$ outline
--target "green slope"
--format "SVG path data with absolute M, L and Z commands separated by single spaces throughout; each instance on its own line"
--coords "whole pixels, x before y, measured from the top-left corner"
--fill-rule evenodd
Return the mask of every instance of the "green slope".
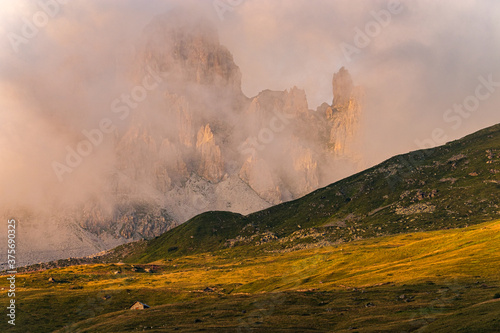
M 409 232 L 456 228 L 492 220 L 500 217 L 500 123 L 461 139 L 433 149 L 422 150 L 396 156 L 374 167 L 318 190 L 297 200 L 281 204 L 247 216 L 226 212 L 211 212 L 202 214 L 150 241 L 145 250 L 137 251 L 129 257 L 129 261 L 151 262 L 155 260 L 234 247 L 235 251 L 280 251 L 304 248 L 314 245 L 328 245 L 365 238 Z M 257 250 L 254 245 L 261 245 Z
M 447 332 L 494 332 L 499 323 L 500 301 L 495 295 L 500 293 L 500 220 L 460 229 L 413 233 L 362 240 L 340 245 L 282 253 L 270 253 L 256 257 L 252 255 L 234 257 L 233 248 L 222 251 L 219 255 L 203 254 L 181 257 L 156 265 L 152 274 L 140 269 L 150 265 L 107 264 L 76 266 L 18 275 L 17 325 L 8 331 L 16 332 L 90 332 L 128 332 L 133 331 L 168 332 L 172 331 L 191 332 L 200 330 L 229 332 L 237 330 L 261 332 L 402 332 L 406 331 Z M 126 308 L 138 300 L 150 305 L 151 309 L 143 311 L 131 311 Z M 5 304 L 8 299 L 6 290 L 0 293 L 0 303 Z M 7 321 L 1 321 L 0 332 L 8 330 Z M 48 282 L 49 277 L 53 277 L 58 283 Z

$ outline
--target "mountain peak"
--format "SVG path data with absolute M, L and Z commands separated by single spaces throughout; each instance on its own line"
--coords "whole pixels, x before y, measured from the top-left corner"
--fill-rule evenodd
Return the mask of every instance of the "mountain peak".
M 339 71 L 333 75 L 332 83 L 333 89 L 333 96 L 334 96 L 332 104 L 333 108 L 337 108 L 346 107 L 349 103 L 352 93 L 354 87 L 352 78 L 349 72 L 345 67 L 341 67 Z
M 141 64 L 144 68 L 148 67 L 163 74 L 167 74 L 169 78 L 177 82 L 194 83 L 201 85 L 234 90 L 241 94 L 241 74 L 239 68 L 234 62 L 233 57 L 226 47 L 220 44 L 217 30 L 212 22 L 204 18 L 195 16 L 190 12 L 178 9 L 156 17 L 145 27 L 143 34 L 143 40 L 139 54 Z

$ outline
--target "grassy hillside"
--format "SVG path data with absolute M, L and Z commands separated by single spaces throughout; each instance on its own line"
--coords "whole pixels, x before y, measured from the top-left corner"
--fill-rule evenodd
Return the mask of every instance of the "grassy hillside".
M 9 332 L 88 332 L 169 331 L 192 332 L 200 330 L 230 332 L 239 331 L 270 332 L 300 331 L 369 332 L 420 331 L 439 332 L 495 332 L 500 322 L 500 283 L 500 220 L 459 229 L 414 233 L 355 241 L 341 245 L 281 253 L 269 253 L 260 257 L 235 255 L 232 248 L 213 254 L 198 254 L 141 265 L 117 264 L 77 266 L 32 273 L 18 276 L 18 325 Z M 147 303 L 152 309 L 136 311 L 126 309 L 137 300 Z M 6 293 L 2 290 L 0 303 L 5 304 Z M 6 321 L 1 321 L 0 330 L 6 331 Z M 56 279 L 55 283 L 49 282 L 49 277 Z
M 437 148 L 418 151 L 394 157 L 374 167 L 316 191 L 300 199 L 282 204 L 247 216 L 225 212 L 211 212 L 200 215 L 151 241 L 145 252 L 138 251 L 127 260 L 147 262 L 163 258 L 170 258 L 220 249 L 250 245 L 245 251 L 256 251 L 255 244 L 268 251 L 278 251 L 305 248 L 311 244 L 328 245 L 364 238 L 396 234 L 404 232 L 436 230 L 461 227 L 495 219 L 500 216 L 500 124 Z

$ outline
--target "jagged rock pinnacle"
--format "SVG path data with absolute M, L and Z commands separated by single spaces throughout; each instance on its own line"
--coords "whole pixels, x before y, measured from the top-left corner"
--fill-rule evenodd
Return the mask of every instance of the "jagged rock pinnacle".
M 156 17 L 144 30 L 143 44 L 140 48 L 139 56 L 143 67 L 148 66 L 152 69 L 164 74 L 168 74 L 169 80 L 175 80 L 185 84 L 191 82 L 206 86 L 228 89 L 241 93 L 241 74 L 238 66 L 234 63 L 232 54 L 223 46 L 219 42 L 218 34 L 214 25 L 206 19 L 193 15 L 191 11 L 177 10 Z
M 214 136 L 208 123 L 206 126 L 202 126 L 198 132 L 197 137 L 196 148 L 200 156 L 200 163 L 198 173 L 200 175 L 204 178 L 215 183 L 219 182 L 222 178 L 224 174 L 224 165 L 220 148 L 215 142 Z
M 333 75 L 332 83 L 333 91 L 333 97 L 332 108 L 343 108 L 347 107 L 351 98 L 352 92 L 354 87 L 352 79 L 350 74 L 346 68 L 342 66 L 339 71 Z

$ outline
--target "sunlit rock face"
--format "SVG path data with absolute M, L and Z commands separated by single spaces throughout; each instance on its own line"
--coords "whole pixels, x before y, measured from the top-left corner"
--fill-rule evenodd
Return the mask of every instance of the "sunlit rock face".
M 347 109 L 353 99 L 353 93 L 354 87 L 352 79 L 347 69 L 346 70 L 343 66 L 339 71 L 333 75 L 332 83 L 334 99 L 333 97 L 332 107 L 335 109 Z
M 295 180 L 295 192 L 299 195 L 305 192 L 307 193 L 313 191 L 319 187 L 319 182 L 318 163 L 317 159 L 314 155 L 314 153 L 311 149 L 302 147 L 298 147 L 292 150 L 293 156 L 293 167 L 296 175 Z
M 215 183 L 219 182 L 224 174 L 224 164 L 222 158 L 220 147 L 215 142 L 214 136 L 210 128 L 209 123 L 205 126 L 200 128 L 197 135 L 196 149 L 199 155 L 199 163 L 198 174 L 207 180 Z
M 339 72 L 335 73 L 332 80 L 333 92 L 333 101 L 331 107 L 325 103 L 317 110 L 325 113 L 330 126 L 330 130 L 328 143 L 331 150 L 338 156 L 347 156 L 353 154 L 352 142 L 356 135 L 358 128 L 359 119 L 361 114 L 363 99 L 363 92 L 361 88 L 354 85 L 350 74 L 343 66 Z

